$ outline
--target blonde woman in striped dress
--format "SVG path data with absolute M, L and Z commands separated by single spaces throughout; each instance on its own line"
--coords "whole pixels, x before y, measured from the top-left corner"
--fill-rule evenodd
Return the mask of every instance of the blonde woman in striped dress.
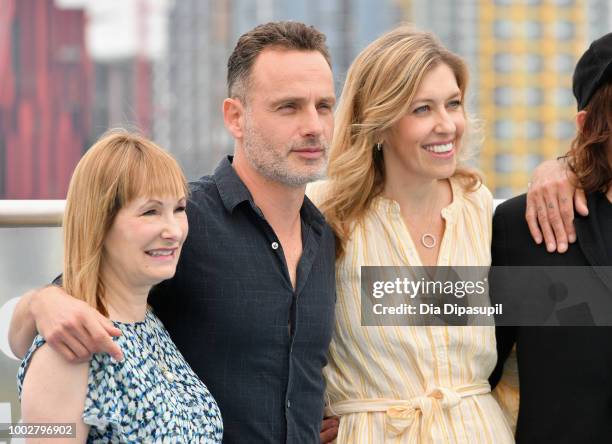
M 464 137 L 466 116 L 463 104 L 468 74 L 465 63 L 456 55 L 447 50 L 431 35 L 403 26 L 383 35 L 362 51 L 350 68 L 336 114 L 336 132 L 330 154 L 328 180 L 311 188 L 309 193 L 324 213 L 338 237 L 336 326 L 325 371 L 327 383 L 327 414 L 341 417 L 337 443 L 513 443 L 512 433 L 496 400 L 492 397 L 487 379 L 496 363 L 495 327 L 398 326 L 362 327 L 360 315 L 360 267 L 365 265 L 394 266 L 438 265 L 443 266 L 487 266 L 490 262 L 492 195 L 482 184 L 479 175 L 461 164 L 466 152 Z

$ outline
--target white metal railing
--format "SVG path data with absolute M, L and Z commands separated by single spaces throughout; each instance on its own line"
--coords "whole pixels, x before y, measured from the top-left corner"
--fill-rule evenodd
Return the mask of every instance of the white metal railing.
M 65 206 L 65 200 L 0 200 L 0 227 L 35 226 L 44 226 L 55 227 L 61 226 L 63 213 Z M 505 200 L 503 199 L 494 199 L 494 208 Z
M 61 226 L 63 213 L 65 206 L 65 200 L 0 200 L 0 227 L 15 227 L 40 226 L 57 227 Z M 494 199 L 494 208 L 505 200 L 503 199 Z
M 0 200 L 0 227 L 37 227 L 35 226 L 57 227 L 61 226 L 64 208 L 65 208 L 65 200 Z

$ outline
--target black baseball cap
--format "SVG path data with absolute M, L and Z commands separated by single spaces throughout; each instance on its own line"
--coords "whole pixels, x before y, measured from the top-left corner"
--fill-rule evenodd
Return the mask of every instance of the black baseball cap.
M 579 111 L 584 109 L 596 91 L 605 84 L 612 82 L 612 33 L 608 33 L 602 37 L 592 42 L 588 49 L 579 60 L 575 68 L 573 78 L 573 93 L 577 100 Z

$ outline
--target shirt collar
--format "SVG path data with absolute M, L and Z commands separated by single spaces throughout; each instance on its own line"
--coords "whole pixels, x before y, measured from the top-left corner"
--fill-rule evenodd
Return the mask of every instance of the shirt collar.
M 213 177 L 224 205 L 228 212 L 232 213 L 236 207 L 243 202 L 247 201 L 251 204 L 252 208 L 259 212 L 257 207 L 254 202 L 251 194 L 232 166 L 233 156 L 229 155 L 221 160 L 214 172 Z M 324 217 L 312 202 L 305 196 L 300 212 L 302 219 L 305 223 L 318 229 L 321 233 L 324 225 Z
M 224 205 L 228 212 L 232 213 L 236 206 L 243 202 L 249 201 L 255 209 L 256 207 L 253 201 L 252 196 L 248 189 L 244 184 L 232 166 L 233 156 L 226 156 L 220 162 L 213 173 L 213 177 Z
M 323 215 L 307 196 L 305 196 L 300 212 L 302 220 L 309 225 L 320 235 L 322 234 L 325 223 L 325 220 Z

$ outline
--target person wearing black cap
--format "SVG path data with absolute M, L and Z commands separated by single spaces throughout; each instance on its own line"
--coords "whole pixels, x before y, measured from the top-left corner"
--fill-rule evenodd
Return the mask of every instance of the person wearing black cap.
M 612 435 L 612 327 L 569 327 L 515 326 L 511 327 L 497 327 L 498 363 L 490 379 L 493 387 L 499 382 L 505 361 L 515 344 L 520 384 L 520 403 L 515 440 L 520 443 L 590 443 L 609 442 Z M 577 242 L 571 245 L 565 254 L 548 254 L 543 246 L 534 244 L 524 220 L 526 197 L 522 195 L 506 201 L 497 208 L 493 222 L 492 261 L 494 266 L 572 266 L 595 267 L 612 265 L 612 112 L 612 32 L 593 42 L 577 63 L 573 78 L 573 91 L 578 103 L 576 122 L 578 130 L 567 156 L 567 165 L 576 177 L 577 185 L 586 192 L 589 216 L 576 216 L 575 223 Z M 612 305 L 612 279 L 594 272 L 594 282 L 588 282 L 610 295 Z M 491 282 L 491 299 L 495 304 L 496 286 Z M 548 298 L 549 294 L 541 293 L 535 297 Z
M 573 91 L 578 103 L 578 109 L 580 112 L 584 111 L 595 94 L 601 88 L 612 82 L 612 33 L 608 33 L 592 43 L 587 51 L 583 54 L 576 67 L 573 78 Z M 602 91 L 599 95 L 601 96 L 606 91 Z

